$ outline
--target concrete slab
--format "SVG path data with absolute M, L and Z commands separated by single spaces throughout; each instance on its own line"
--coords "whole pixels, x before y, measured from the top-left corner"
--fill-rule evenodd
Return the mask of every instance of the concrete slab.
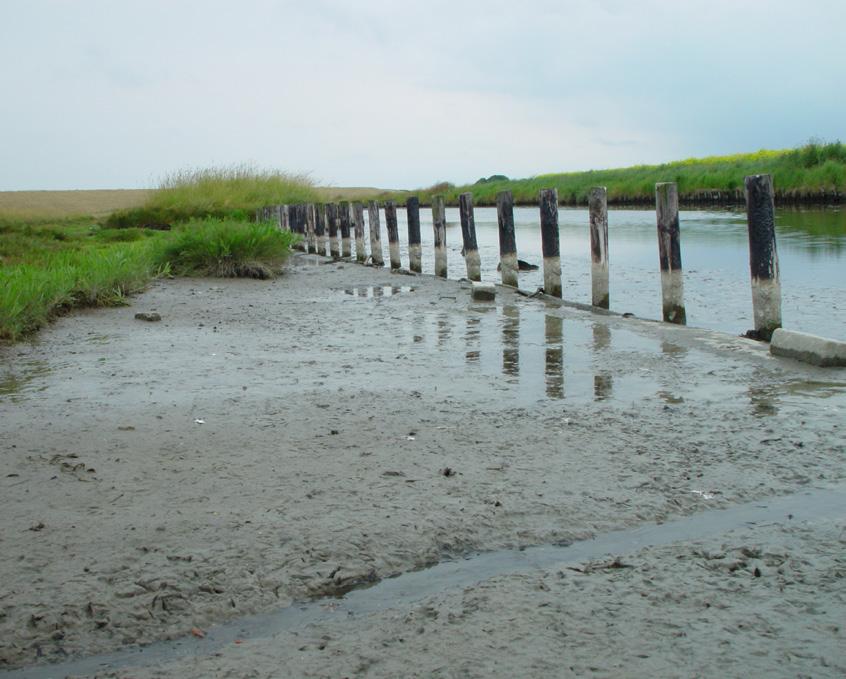
M 846 366 L 846 342 L 829 339 L 810 334 L 780 329 L 776 329 L 773 334 L 769 351 L 774 355 L 787 357 L 818 366 Z

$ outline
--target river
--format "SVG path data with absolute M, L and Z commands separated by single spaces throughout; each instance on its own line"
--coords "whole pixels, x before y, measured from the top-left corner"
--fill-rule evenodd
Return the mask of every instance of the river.
M 846 341 L 846 211 L 836 209 L 776 210 L 777 243 L 783 294 L 783 327 Z M 745 210 L 739 209 L 681 210 L 680 222 L 685 301 L 688 325 L 740 334 L 753 327 Z M 661 318 L 661 297 L 655 212 L 648 209 L 610 209 L 609 218 L 610 310 L 655 319 Z M 588 212 L 583 208 L 559 208 L 563 293 L 565 300 L 589 304 L 591 299 Z M 475 219 L 484 280 L 499 282 L 497 217 L 495 208 L 476 208 Z M 542 262 L 538 208 L 516 207 L 514 213 L 518 257 L 539 266 Z M 461 278 L 467 274 L 461 252 L 462 242 L 458 208 L 447 208 L 447 242 L 449 253 L 449 278 Z M 424 273 L 434 272 L 431 209 L 420 208 Z M 403 266 L 408 266 L 406 212 L 399 208 L 398 215 Z M 542 285 L 542 271 L 520 273 L 520 288 L 533 291 Z M 382 239 L 384 256 L 387 263 L 387 235 L 382 214 Z

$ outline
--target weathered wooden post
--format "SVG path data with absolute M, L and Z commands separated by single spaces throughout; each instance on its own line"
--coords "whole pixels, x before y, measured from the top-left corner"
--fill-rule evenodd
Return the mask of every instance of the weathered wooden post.
M 369 201 L 368 208 L 369 233 L 370 237 L 371 261 L 374 266 L 384 266 L 384 262 L 381 243 L 381 229 L 379 213 L 379 207 L 377 201 Z
M 352 205 L 352 210 L 354 230 L 356 254 L 356 260 L 360 263 L 364 263 L 367 257 L 364 240 L 364 208 L 361 202 L 356 201 Z
M 422 273 L 422 252 L 420 226 L 419 201 L 418 197 L 409 197 L 406 202 L 408 233 L 409 269 L 414 272 L 418 273 Z
M 681 258 L 677 184 L 672 182 L 656 184 L 656 206 L 662 290 L 663 321 L 686 325 L 686 315 L 683 298 L 683 280 Z
M 446 223 L 444 197 L 441 195 L 432 196 L 433 227 L 434 235 L 435 265 L 435 276 L 445 278 L 447 278 Z
M 754 337 L 769 342 L 774 331 L 782 326 L 780 276 L 776 244 L 774 210 L 774 194 L 772 176 L 766 174 L 745 177 L 745 188 L 747 212 L 754 325 Z
M 589 192 L 588 200 L 589 204 L 589 211 L 592 285 L 592 305 L 606 309 L 609 309 L 609 284 L 607 192 L 605 187 L 594 187 Z
M 497 207 L 501 277 L 503 285 L 518 287 L 518 262 L 513 213 L 513 197 L 511 191 L 502 191 L 497 194 Z
M 540 194 L 540 213 L 544 278 L 544 290 L 546 294 L 556 297 L 561 298 L 562 293 L 559 235 L 558 212 L 558 197 L 556 189 L 541 189 Z
M 317 254 L 316 229 L 316 213 L 315 204 L 310 203 L 306 205 L 306 221 L 307 243 L 307 249 L 309 253 Z
M 459 203 L 460 217 L 464 250 L 464 254 L 468 279 L 472 281 L 481 281 L 480 268 L 481 265 L 476 236 L 472 193 L 466 192 L 459 195 Z
M 390 266 L 393 271 L 401 268 L 401 264 L 396 205 L 394 201 L 387 200 L 384 207 L 389 244 L 389 250 Z
M 289 205 L 284 204 L 280 206 L 280 229 L 290 231 L 289 210 Z
M 342 245 L 342 257 L 347 258 L 351 257 L 352 253 L 351 249 L 350 226 L 350 203 L 346 201 L 339 203 L 340 226 Z
M 326 207 L 327 221 L 329 237 L 329 242 L 330 256 L 334 259 L 339 259 L 340 255 L 338 239 L 338 205 L 334 203 L 329 203 Z
M 315 223 L 315 236 L 317 251 L 318 254 L 322 255 L 326 255 L 326 205 L 322 203 L 316 204 Z

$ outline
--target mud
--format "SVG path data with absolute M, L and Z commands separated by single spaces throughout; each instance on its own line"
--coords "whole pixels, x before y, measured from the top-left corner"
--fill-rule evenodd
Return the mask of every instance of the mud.
M 478 551 L 567 542 L 758 499 L 843 483 L 846 370 L 814 368 L 771 356 L 756 342 L 705 331 L 587 312 L 500 289 L 496 304 L 471 304 L 468 284 L 422 276 L 411 278 L 348 263 L 317 265 L 317 257 L 299 256 L 285 276 L 273 281 L 162 280 L 129 307 L 67 316 L 42 334 L 35 344 L 2 349 L 0 516 L 0 669 L 61 660 L 184 635 L 245 614 L 264 612 Z M 563 652 L 546 634 L 549 612 L 564 628 L 584 626 L 571 662 L 577 669 L 592 647 L 609 655 L 598 667 L 614 673 L 630 648 L 600 642 L 602 622 L 614 623 L 615 602 L 655 596 L 655 623 L 636 630 L 654 660 L 637 671 L 661 671 L 664 661 L 690 675 L 698 664 L 678 665 L 674 638 L 660 620 L 681 626 L 689 612 L 661 600 L 663 586 L 685 587 L 689 598 L 714 598 L 725 584 L 703 576 L 690 543 L 643 552 L 644 569 L 612 569 L 613 584 L 599 587 L 609 608 L 599 613 L 588 581 L 567 575 L 502 576 L 466 591 L 461 599 L 478 599 L 478 615 L 451 610 L 455 600 L 433 598 L 440 622 L 415 635 L 413 644 L 397 641 L 397 619 L 417 621 L 415 610 L 380 612 L 332 637 L 332 644 L 296 653 L 279 643 L 245 656 L 241 645 L 174 671 L 183 676 L 273 676 L 285 665 L 291 675 L 329 676 L 367 671 L 384 677 L 414 657 L 421 676 L 546 676 L 549 666 L 530 663 L 511 673 L 521 657 L 503 637 L 509 631 L 541 660 Z M 796 597 L 806 609 L 842 605 L 829 590 L 843 564 L 832 551 L 842 538 L 835 524 L 794 535 L 787 526 L 767 529 L 807 555 Z M 842 666 L 842 654 L 826 653 L 806 662 L 815 677 Z M 823 623 L 795 629 L 825 649 L 831 631 Z M 782 653 L 776 633 L 738 647 Z M 558 602 L 548 611 L 529 595 L 542 583 Z M 655 572 L 679 560 L 690 564 L 664 584 Z M 136 312 L 160 313 L 162 321 L 151 325 L 133 320 Z M 340 643 L 331 663 L 310 657 Z M 712 634 L 714 658 L 726 651 Z M 759 534 L 737 538 L 745 546 Z

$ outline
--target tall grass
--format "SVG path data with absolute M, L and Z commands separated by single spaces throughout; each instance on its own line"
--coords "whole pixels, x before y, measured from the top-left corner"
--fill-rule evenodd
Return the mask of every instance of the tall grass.
M 168 263 L 174 274 L 181 275 L 203 275 L 207 276 L 269 278 L 273 277 L 290 253 L 290 247 L 298 237 L 290 232 L 281 231 L 272 223 L 252 223 L 230 220 L 216 220 L 190 221 L 177 229 L 162 244 L 159 255 L 160 260 Z
M 318 193 L 310 179 L 304 175 L 290 174 L 273 170 L 261 170 L 248 165 L 235 165 L 226 167 L 184 170 L 166 176 L 141 207 L 114 212 L 106 221 L 107 226 L 121 228 L 151 224 L 172 224 L 200 218 L 248 219 L 258 207 L 274 204 L 312 202 L 318 200 Z
M 41 256 L 37 262 L 0 267 L 0 339 L 14 341 L 37 330 L 54 317 L 72 308 L 90 306 L 112 306 L 125 303 L 126 295 L 142 290 L 152 277 L 167 267 L 159 259 L 150 240 L 103 249 L 99 248 L 54 252 Z
M 624 168 L 541 175 L 517 180 L 490 178 L 472 185 L 456 186 L 443 182 L 414 192 L 423 202 L 430 202 L 433 195 L 442 193 L 449 204 L 457 204 L 459 194 L 471 191 L 475 203 L 481 205 L 495 205 L 497 192 L 510 189 L 517 203 L 534 204 L 541 188 L 557 188 L 562 203 L 585 204 L 590 188 L 599 185 L 607 186 L 609 202 L 617 203 L 654 201 L 655 183 L 669 181 L 677 182 L 681 199 L 686 200 L 701 198 L 728 202 L 743 201 L 744 177 L 751 174 L 769 173 L 773 175 L 778 199 L 786 201 L 797 200 L 828 200 L 846 193 L 846 145 L 839 142 L 827 143 L 813 141 L 801 147 L 789 150 L 763 150 L 753 153 L 687 159 L 658 165 L 643 165 Z M 398 191 L 390 197 L 402 201 L 407 193 Z

